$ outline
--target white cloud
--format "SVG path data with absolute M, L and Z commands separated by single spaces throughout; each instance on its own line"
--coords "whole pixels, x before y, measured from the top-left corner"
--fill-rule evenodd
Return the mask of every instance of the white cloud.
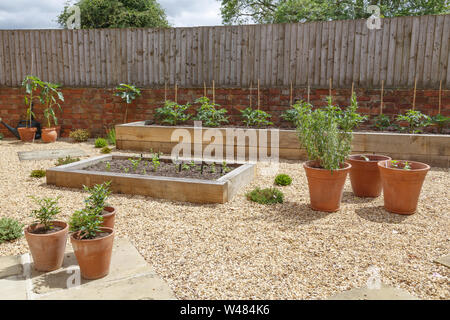
M 59 28 L 56 20 L 58 15 L 62 10 L 67 0 L 0 0 L 0 29 L 44 29 Z M 166 11 L 169 22 L 176 27 L 198 26 L 221 25 L 220 8 L 220 3 L 216 0 L 159 0 L 159 2 Z

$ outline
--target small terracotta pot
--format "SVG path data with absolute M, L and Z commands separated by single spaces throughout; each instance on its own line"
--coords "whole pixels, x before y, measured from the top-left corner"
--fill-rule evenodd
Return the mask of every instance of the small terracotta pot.
M 21 141 L 26 142 L 34 142 L 35 138 L 35 133 L 36 135 L 37 128 L 34 127 L 30 128 L 25 127 L 22 127 L 18 128 L 19 135 L 21 139 Z
M 43 128 L 41 138 L 43 142 L 48 143 L 52 143 L 56 141 L 58 136 L 57 131 L 55 127 L 50 127 L 52 128 Z
M 358 197 L 364 197 L 375 198 L 381 195 L 382 189 L 382 185 L 378 165 L 378 161 L 391 160 L 391 157 L 380 155 L 363 155 L 369 159 L 367 162 L 361 155 L 353 155 L 348 158 L 348 162 L 352 165 L 350 172 L 350 178 L 354 194 Z
M 414 214 L 416 212 L 419 198 L 423 183 L 427 174 L 430 169 L 430 166 L 424 163 L 408 161 L 411 167 L 411 170 L 400 169 L 393 167 L 391 161 L 380 161 L 378 165 L 382 182 L 384 197 L 384 206 L 387 211 L 394 213 L 408 215 Z M 404 163 L 404 161 L 400 161 L 400 163 Z
M 342 199 L 343 191 L 346 179 L 351 167 L 349 163 L 344 164 L 342 169 L 334 170 L 332 174 L 330 170 L 317 167 L 317 162 L 313 161 L 309 161 L 304 164 L 304 168 L 307 176 L 311 203 L 310 205 L 313 210 L 328 212 L 337 212 L 340 208 L 340 204 Z
M 114 229 L 116 212 L 115 208 L 111 207 L 105 207 L 104 210 L 104 214 L 102 215 L 103 219 L 103 221 L 102 226 L 105 227 L 109 228 Z
M 68 229 L 68 224 L 62 221 L 51 221 L 55 226 L 62 227 L 63 229 L 54 233 L 48 234 L 34 234 L 30 231 L 42 227 L 41 225 L 30 226 L 24 229 L 25 236 L 33 258 L 34 263 L 34 267 L 37 271 L 46 272 L 53 271 L 61 268 L 63 262 L 69 228 Z
M 113 229 L 102 227 L 100 231 L 109 233 L 108 236 L 101 238 L 89 240 L 80 240 L 76 238 L 77 233 L 72 233 L 70 239 L 80 268 L 81 274 L 84 279 L 92 280 L 101 278 L 106 276 L 109 272 L 113 247 L 114 233 Z

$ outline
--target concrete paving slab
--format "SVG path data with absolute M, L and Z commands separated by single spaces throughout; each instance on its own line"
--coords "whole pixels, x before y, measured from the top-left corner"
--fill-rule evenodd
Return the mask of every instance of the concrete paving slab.
M 13 276 L 0 279 L 0 300 L 26 300 L 27 298 L 26 282 L 23 276 Z
M 16 275 L 22 275 L 23 271 L 23 268 L 21 262 L 20 256 L 6 256 L 4 257 L 0 257 L 0 279 Z
M 49 160 L 53 159 L 64 158 L 68 156 L 74 157 L 78 157 L 87 156 L 86 152 L 80 149 L 56 149 L 52 150 L 38 150 L 34 151 L 18 152 L 19 159 L 20 161 L 33 160 Z
M 446 255 L 446 256 L 441 257 L 435 260 L 434 262 L 438 263 L 450 268 L 450 255 Z
M 0 257 L 0 267 L 3 277 L 0 281 L 0 300 L 19 299 L 47 299 L 94 300 L 109 299 L 116 300 L 129 299 L 133 300 L 140 299 L 148 299 L 167 300 L 176 299 L 168 285 L 162 280 L 128 240 L 115 238 L 109 276 L 96 280 L 86 280 L 81 278 L 76 258 L 69 243 L 66 249 L 66 253 L 62 269 L 51 272 L 44 273 L 34 270 L 32 259 L 30 254 L 14 257 Z
M 382 285 L 380 289 L 368 289 L 367 287 L 356 289 L 354 289 L 344 292 L 338 294 L 327 299 L 329 300 L 420 300 L 407 292 L 401 289 L 391 287 Z

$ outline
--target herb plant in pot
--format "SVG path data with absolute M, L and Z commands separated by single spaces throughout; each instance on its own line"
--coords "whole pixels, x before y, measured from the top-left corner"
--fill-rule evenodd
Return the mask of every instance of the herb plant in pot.
M 36 97 L 34 93 L 38 90 L 42 83 L 40 79 L 34 76 L 28 75 L 30 76 L 26 76 L 22 83 L 22 87 L 24 87 L 26 94 L 24 98 L 25 104 L 27 106 L 26 115 L 26 127 L 22 127 L 18 128 L 19 136 L 20 134 L 20 139 L 24 142 L 34 142 L 35 136 L 37 131 L 37 127 L 31 127 L 32 123 L 32 120 L 34 116 L 33 109 L 34 101 Z
M 419 199 L 424 180 L 431 166 L 419 162 L 407 161 L 387 160 L 378 162 L 383 189 L 384 197 L 384 206 L 387 211 L 398 214 L 410 215 L 416 212 Z
M 86 207 L 93 208 L 99 212 L 103 219 L 102 226 L 107 227 L 112 229 L 114 228 L 116 212 L 115 208 L 107 205 L 106 201 L 108 197 L 111 193 L 110 189 L 111 181 L 100 184 L 95 185 L 91 188 L 84 186 L 84 190 L 90 193 L 89 197 L 85 199 Z
M 390 157 L 382 155 L 352 155 L 347 160 L 352 166 L 350 173 L 350 178 L 353 191 L 356 197 L 362 197 L 375 198 L 381 195 L 382 187 L 381 179 L 378 167 L 378 161 L 392 160 Z
M 304 104 L 298 111 L 298 125 L 297 130 L 300 141 L 302 145 L 307 151 L 309 161 L 304 164 L 304 168 L 307 176 L 310 195 L 311 207 L 315 211 L 334 212 L 339 210 L 342 198 L 344 186 L 347 176 L 351 168 L 350 164 L 345 162 L 351 151 L 352 135 L 352 130 L 357 124 L 365 119 L 356 113 L 356 98 L 353 96 L 354 103 L 344 111 L 339 108 L 332 106 L 330 97 L 328 107 L 324 109 L 317 109 L 313 111 L 310 105 Z
M 58 205 L 58 199 L 46 198 L 41 199 L 33 198 L 35 202 L 39 205 L 39 209 L 33 210 L 32 214 L 36 221 L 35 223 L 27 227 L 24 231 L 33 259 L 35 269 L 42 272 L 47 272 L 59 269 L 62 266 L 69 228 L 67 223 L 61 221 L 53 220 L 60 212 Z
M 89 280 L 99 279 L 105 276 L 109 273 L 114 239 L 114 233 L 113 229 L 101 226 L 103 219 L 99 208 L 87 207 L 78 211 L 73 214 L 69 223 L 71 234 L 70 238 L 78 264 L 79 264 L 82 277 Z
M 47 123 L 47 127 L 42 129 L 42 141 L 48 143 L 55 142 L 60 134 L 60 126 L 58 126 L 58 120 L 55 113 L 54 108 L 56 105 L 61 111 L 61 107 L 57 100 L 64 101 L 63 93 L 59 91 L 60 85 L 47 82 L 42 82 L 42 86 L 41 90 L 40 99 L 41 103 L 46 107 L 44 110 L 44 117 Z M 51 126 L 51 120 L 53 120 L 54 126 Z

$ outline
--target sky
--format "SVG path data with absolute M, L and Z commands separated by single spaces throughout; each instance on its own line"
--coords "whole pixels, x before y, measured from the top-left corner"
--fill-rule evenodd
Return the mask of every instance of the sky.
M 0 0 L 0 29 L 48 29 L 59 28 L 56 19 L 57 15 L 61 12 L 67 0 Z M 202 26 L 221 25 L 220 8 L 220 3 L 215 0 L 157 0 L 166 11 L 170 23 L 176 27 Z

